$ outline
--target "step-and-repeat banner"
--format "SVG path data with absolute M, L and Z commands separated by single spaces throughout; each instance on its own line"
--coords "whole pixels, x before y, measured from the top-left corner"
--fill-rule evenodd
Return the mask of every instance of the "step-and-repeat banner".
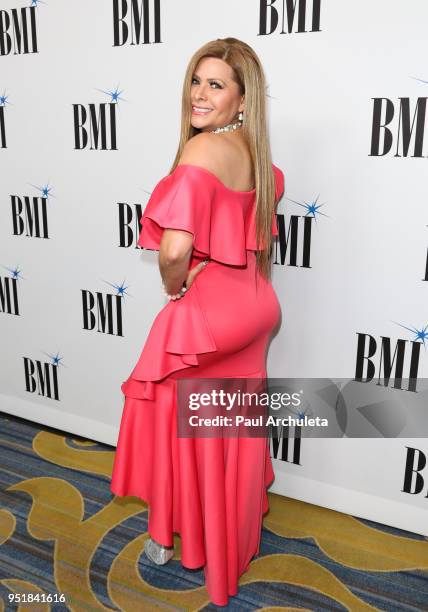
M 155 253 L 137 248 L 139 220 L 154 185 L 168 173 L 178 145 L 182 80 L 193 51 L 209 40 L 231 36 L 244 40 L 256 50 L 266 70 L 272 158 L 285 174 L 285 193 L 278 208 L 273 281 L 282 309 L 282 326 L 269 346 L 268 377 L 363 378 L 361 388 L 384 381 L 391 399 L 418 394 L 418 382 L 428 377 L 428 232 L 427 193 L 428 143 L 426 36 L 428 5 L 420 0 L 405 6 L 399 1 L 379 0 L 368 8 L 349 0 L 218 0 L 213 3 L 174 0 L 2 1 L 0 9 L 0 274 L 1 385 L 0 406 L 2 411 L 115 445 L 124 401 L 120 387 L 134 366 L 156 313 L 165 305 Z M 404 435 L 400 417 L 388 422 L 388 405 L 381 401 L 365 403 L 354 411 L 367 426 L 365 437 L 351 437 L 344 418 L 342 438 L 306 439 L 291 427 L 282 429 L 271 448 L 276 478 L 271 491 L 428 535 L 428 439 Z

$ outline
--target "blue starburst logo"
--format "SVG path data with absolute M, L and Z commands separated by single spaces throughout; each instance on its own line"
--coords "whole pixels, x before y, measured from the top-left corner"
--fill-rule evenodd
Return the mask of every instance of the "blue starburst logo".
M 59 362 L 63 359 L 63 357 L 59 357 L 59 353 L 58 351 L 56 355 L 52 355 L 43 351 L 42 352 L 52 360 L 51 365 L 60 365 L 64 366 L 65 365 Z
M 50 193 L 52 189 L 53 188 L 49 186 L 49 182 L 44 186 L 40 187 L 30 183 L 29 184 L 36 189 L 41 192 L 42 196 L 43 197 L 48 199 L 50 197 L 55 197 L 54 195 Z
M 413 341 L 420 341 L 424 346 L 426 351 L 426 346 L 425 342 L 428 338 L 428 323 L 425 327 L 418 330 L 416 327 L 408 327 L 404 325 L 397 323 L 393 321 L 393 323 L 394 323 L 415 334 Z
M 6 107 L 6 104 L 10 104 L 9 100 L 8 102 L 8 97 L 6 94 L 6 92 L 5 92 L 1 95 L 0 96 L 0 106 Z
M 17 265 L 15 269 L 12 269 L 3 265 L 1 266 L 10 272 L 11 276 L 11 278 L 18 280 L 23 279 L 25 279 L 25 277 L 19 275 L 21 274 L 21 269 L 20 271 Z
M 304 201 L 300 202 L 294 200 L 290 198 L 286 198 L 290 201 L 306 209 L 305 217 L 312 216 L 317 221 L 317 215 L 322 215 L 328 217 L 325 213 L 320 212 L 319 209 L 326 203 L 318 204 L 319 194 L 318 195 L 314 202 L 309 203 Z
M 38 7 L 39 4 L 45 4 L 47 3 L 42 0 L 31 0 L 30 8 L 31 7 Z
M 97 89 L 97 90 L 107 95 L 111 98 L 110 102 L 117 104 L 118 104 L 119 100 L 124 101 L 128 101 L 125 99 L 120 97 L 124 90 L 119 91 L 119 85 L 118 85 L 115 90 L 110 90 L 112 91 Z
M 126 289 L 130 286 L 125 287 L 124 285 L 125 281 L 123 281 L 121 285 L 114 284 L 104 280 L 103 282 L 104 282 L 112 287 L 117 291 L 117 295 L 121 297 L 123 297 L 126 295 L 131 295 L 126 292 Z

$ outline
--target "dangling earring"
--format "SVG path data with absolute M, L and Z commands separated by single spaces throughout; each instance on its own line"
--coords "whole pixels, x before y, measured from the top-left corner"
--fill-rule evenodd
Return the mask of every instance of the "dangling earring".
M 239 121 L 243 121 L 243 113 L 242 111 L 240 112 L 238 117 Z

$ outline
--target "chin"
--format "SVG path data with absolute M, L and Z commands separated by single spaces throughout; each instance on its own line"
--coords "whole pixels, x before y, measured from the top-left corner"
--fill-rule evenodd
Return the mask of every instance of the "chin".
M 211 128 L 207 125 L 202 124 L 202 122 L 196 122 L 192 120 L 191 123 L 192 127 L 199 130 L 203 131 L 203 130 L 207 131 L 208 129 L 208 132 Z

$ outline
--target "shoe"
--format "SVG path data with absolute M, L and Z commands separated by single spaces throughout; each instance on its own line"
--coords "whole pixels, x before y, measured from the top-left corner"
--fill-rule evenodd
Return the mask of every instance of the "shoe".
M 145 541 L 144 547 L 144 551 L 148 558 L 156 564 L 159 565 L 163 565 L 167 563 L 174 555 L 174 548 L 168 548 L 157 543 L 150 538 Z

